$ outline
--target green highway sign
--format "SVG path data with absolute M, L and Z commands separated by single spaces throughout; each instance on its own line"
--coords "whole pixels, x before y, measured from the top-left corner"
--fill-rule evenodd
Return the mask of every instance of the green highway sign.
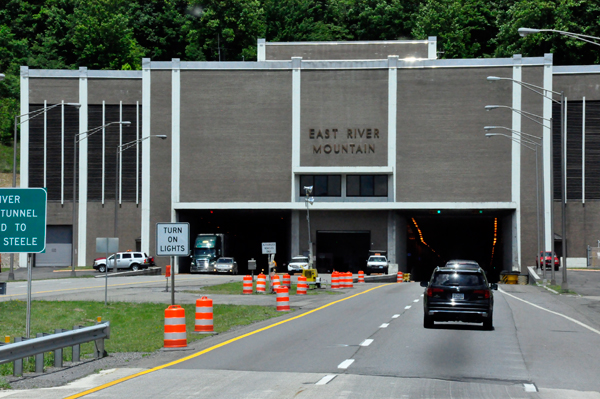
M 45 251 L 46 239 L 47 192 L 45 188 L 0 188 L 0 253 L 39 253 Z

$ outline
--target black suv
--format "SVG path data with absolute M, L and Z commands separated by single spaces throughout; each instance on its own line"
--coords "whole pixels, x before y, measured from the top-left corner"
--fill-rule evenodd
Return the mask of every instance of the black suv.
M 483 322 L 483 327 L 487 329 L 493 329 L 493 295 L 492 290 L 497 290 L 497 283 L 489 284 L 482 268 L 471 269 L 436 267 L 429 282 L 423 280 L 420 285 L 426 288 L 424 298 L 424 328 L 432 328 L 435 321 Z

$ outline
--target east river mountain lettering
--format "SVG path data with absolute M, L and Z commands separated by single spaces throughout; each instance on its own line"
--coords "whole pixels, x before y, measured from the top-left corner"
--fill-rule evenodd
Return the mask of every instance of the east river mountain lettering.
M 318 144 L 312 144 L 313 149 L 312 154 L 366 154 L 375 153 L 375 143 L 353 142 L 349 140 L 380 140 L 380 134 L 379 129 L 375 128 L 355 128 L 341 129 L 333 128 L 331 129 L 309 129 L 309 139 L 314 140 L 332 140 L 332 143 Z M 336 142 L 337 140 L 344 141 L 343 143 Z

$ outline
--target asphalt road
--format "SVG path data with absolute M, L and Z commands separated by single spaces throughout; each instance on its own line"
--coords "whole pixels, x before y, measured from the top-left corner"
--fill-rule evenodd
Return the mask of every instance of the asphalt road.
M 0 393 L 0 398 L 45 398 L 66 397 L 84 392 L 90 398 L 136 397 L 260 398 L 397 398 L 401 397 L 440 398 L 600 398 L 599 360 L 600 328 L 596 321 L 577 311 L 562 298 L 535 286 L 504 286 L 495 294 L 494 331 L 485 331 L 478 324 L 455 323 L 437 323 L 434 329 L 423 329 L 422 290 L 416 283 L 381 285 L 365 284 L 341 297 L 326 298 L 319 296 L 300 311 L 287 316 L 200 341 L 188 352 L 171 352 L 162 357 L 137 361 L 128 368 L 107 371 L 59 388 Z M 101 384 L 113 381 L 110 387 Z M 124 381 L 119 378 L 133 376 Z

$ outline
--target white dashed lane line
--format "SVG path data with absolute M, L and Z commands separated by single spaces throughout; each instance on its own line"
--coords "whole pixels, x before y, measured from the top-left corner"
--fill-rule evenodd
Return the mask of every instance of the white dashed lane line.
M 361 345 L 359 346 L 365 347 L 370 345 L 374 340 L 372 339 L 366 339 L 358 345 Z
M 328 375 L 326 376 L 325 376 L 316 383 L 315 385 L 325 385 L 336 377 L 338 375 Z
M 378 327 L 380 328 L 387 328 L 389 325 L 389 323 L 383 323 L 383 324 Z
M 397 318 L 401 315 L 400 314 L 396 314 L 392 316 L 393 319 Z
M 338 365 L 338 368 L 341 369 L 346 369 L 356 360 L 354 359 L 347 359 Z
M 419 302 L 419 299 L 417 299 L 412 302 L 416 303 Z
M 406 309 L 410 309 L 411 307 L 411 305 L 409 305 L 404 308 Z

